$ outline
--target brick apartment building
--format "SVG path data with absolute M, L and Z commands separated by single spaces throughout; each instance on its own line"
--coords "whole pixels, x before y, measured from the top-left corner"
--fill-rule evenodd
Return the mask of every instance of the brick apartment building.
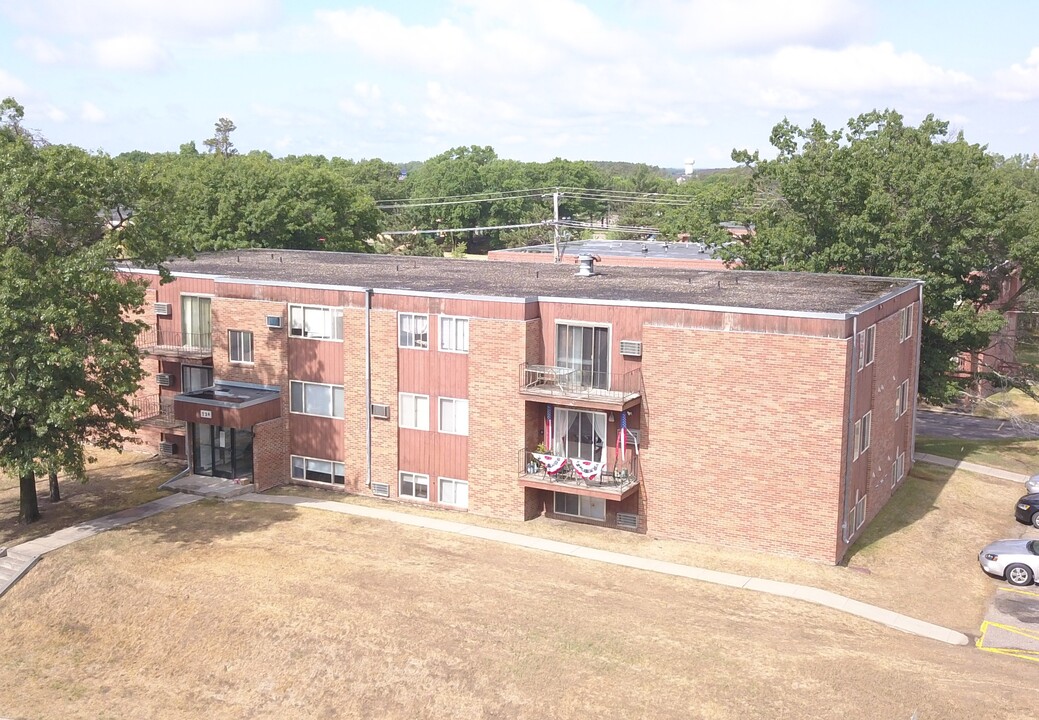
M 149 329 L 140 336 L 148 378 L 135 401 L 145 441 L 188 460 L 194 473 L 252 480 L 260 490 L 291 482 L 517 520 L 544 515 L 627 530 L 836 562 L 906 476 L 912 459 L 922 283 L 912 280 L 805 274 L 610 266 L 589 277 L 576 276 L 574 266 L 308 252 L 244 250 L 214 253 L 172 263 L 173 280 L 163 285 L 152 271 L 121 268 L 150 282 Z

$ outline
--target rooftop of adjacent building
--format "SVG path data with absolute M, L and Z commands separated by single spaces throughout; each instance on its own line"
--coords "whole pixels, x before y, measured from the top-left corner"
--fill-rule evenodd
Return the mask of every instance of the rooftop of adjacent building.
M 245 249 L 199 254 L 194 260 L 178 259 L 167 265 L 173 273 L 194 274 L 244 282 L 255 281 L 296 286 L 301 284 L 346 289 L 372 288 L 385 291 L 484 297 L 566 299 L 613 302 L 619 304 L 660 304 L 742 308 L 789 313 L 850 313 L 919 284 L 917 280 L 825 274 L 731 270 L 693 270 L 684 268 L 607 266 L 597 268 L 593 277 L 577 277 L 575 264 L 489 262 L 481 260 L 308 251 Z
M 601 257 L 612 257 L 674 259 L 681 259 L 706 261 L 715 259 L 714 252 L 710 247 L 698 242 L 669 242 L 653 240 L 636 241 L 628 240 L 624 241 L 591 239 L 560 243 L 563 257 L 572 259 L 581 254 L 589 254 Z M 500 255 L 552 255 L 554 248 L 552 243 L 506 249 L 494 251 Z

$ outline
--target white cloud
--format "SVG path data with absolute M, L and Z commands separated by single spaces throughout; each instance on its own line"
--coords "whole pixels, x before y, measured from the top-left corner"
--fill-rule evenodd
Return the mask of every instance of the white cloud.
M 51 105 L 44 108 L 44 115 L 53 122 L 58 123 L 62 123 L 66 121 L 68 116 L 66 112 L 55 106 Z
M 996 86 L 995 90 L 997 97 L 1014 101 L 1025 101 L 1039 98 L 1039 47 L 1034 47 L 1024 63 L 1015 63 L 1008 68 L 996 73 Z
M 85 101 L 82 105 L 80 117 L 84 121 L 90 123 L 102 123 L 107 119 L 107 115 L 103 110 L 93 103 L 89 101 Z
M 59 62 L 64 59 L 64 53 L 52 43 L 40 37 L 22 37 L 17 40 L 15 44 L 16 48 L 30 56 L 37 62 L 43 64 L 53 64 Z
M 26 90 L 25 84 L 19 79 L 0 68 L 0 96 L 5 97 L 12 96 L 16 96 L 22 93 Z
M 112 70 L 125 70 L 150 72 L 161 68 L 168 63 L 168 56 L 157 40 L 153 37 L 146 35 L 121 35 L 96 41 L 93 45 L 94 58 L 100 67 Z

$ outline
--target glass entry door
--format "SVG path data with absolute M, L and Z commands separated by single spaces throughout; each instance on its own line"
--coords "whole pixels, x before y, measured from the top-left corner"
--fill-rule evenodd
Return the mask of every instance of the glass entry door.
M 192 424 L 193 472 L 198 475 L 226 478 L 247 478 L 251 480 L 253 467 L 253 435 L 250 430 L 229 428 L 202 424 Z

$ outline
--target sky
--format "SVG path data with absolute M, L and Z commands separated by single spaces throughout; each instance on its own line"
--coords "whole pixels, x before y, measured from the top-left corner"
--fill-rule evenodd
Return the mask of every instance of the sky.
M 459 145 L 490 145 L 502 157 L 534 162 L 553 159 L 631 161 L 667 167 L 728 167 L 734 147 L 771 154 L 770 129 L 784 118 L 803 126 L 817 119 L 833 130 L 870 109 L 896 108 L 913 125 L 931 113 L 973 141 L 1003 155 L 1039 152 L 1039 5 L 1035 0 L 787 0 L 488 0 L 347 2 L 326 0 L 0 0 L 0 98 L 12 96 L 25 107 L 25 124 L 51 141 L 109 153 L 177 151 L 181 144 L 211 138 L 217 118 L 228 117 L 238 126 L 231 138 L 240 152 L 264 149 L 276 156 L 312 154 L 399 162 L 423 160 Z

